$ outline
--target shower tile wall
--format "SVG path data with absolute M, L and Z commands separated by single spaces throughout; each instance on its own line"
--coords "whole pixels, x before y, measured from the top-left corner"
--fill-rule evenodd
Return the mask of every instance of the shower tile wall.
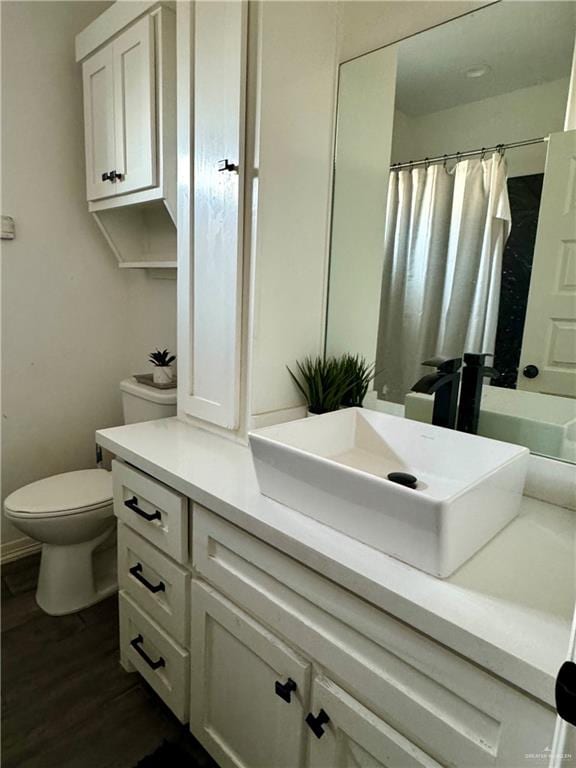
M 533 257 L 544 174 L 535 174 L 508 179 L 508 188 L 512 217 L 512 229 L 503 256 L 501 295 L 495 350 L 494 366 L 501 374 L 497 380 L 492 380 L 492 384 L 503 387 L 516 388 L 517 379 Z

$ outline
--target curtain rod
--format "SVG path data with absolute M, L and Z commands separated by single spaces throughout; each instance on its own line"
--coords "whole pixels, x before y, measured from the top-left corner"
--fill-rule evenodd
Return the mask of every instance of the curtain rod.
M 459 152 L 413 161 L 402 162 L 391 164 L 390 170 L 400 170 L 406 168 L 411 168 L 423 165 L 426 166 L 433 163 L 444 162 L 454 159 L 459 160 L 463 158 L 484 154 L 489 152 L 498 151 L 502 152 L 508 149 L 532 145 L 549 141 L 547 137 L 542 137 L 527 140 L 496 145 L 491 147 L 484 147 L 480 149 Z

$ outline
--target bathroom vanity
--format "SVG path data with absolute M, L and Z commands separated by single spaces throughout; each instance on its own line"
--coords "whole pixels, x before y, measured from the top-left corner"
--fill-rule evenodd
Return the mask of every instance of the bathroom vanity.
M 496 443 L 485 454 L 460 446 L 463 435 L 447 432 L 433 450 L 421 450 L 421 479 L 437 458 L 436 477 L 456 482 L 450 491 L 432 487 L 416 504 L 401 506 L 402 490 L 375 484 L 370 499 L 325 464 L 319 437 L 303 465 L 285 442 L 253 454 L 270 473 L 257 475 L 246 440 L 249 429 L 292 421 L 306 410 L 285 369 L 304 354 L 354 352 L 390 366 L 375 382 L 380 400 L 400 408 L 436 349 L 425 349 L 426 332 L 454 313 L 443 310 L 444 285 L 437 279 L 438 300 L 429 302 L 428 266 L 414 256 L 420 278 L 415 295 L 388 280 L 383 249 L 388 170 L 394 158 L 410 174 L 413 148 L 392 147 L 396 94 L 413 81 L 409 64 L 423 59 L 413 45 L 443 57 L 451 41 L 433 45 L 413 37 L 341 64 L 337 114 L 333 114 L 340 23 L 332 3 L 314 3 L 297 12 L 300 4 L 263 3 L 257 8 L 235 3 L 179 3 L 177 8 L 179 208 L 178 417 L 99 431 L 96 440 L 114 455 L 114 508 L 118 519 L 121 657 L 125 670 L 140 673 L 223 768 L 309 768 L 412 766 L 467 768 L 553 765 L 556 677 L 568 654 L 575 599 L 574 468 Z M 549 135 L 549 161 L 566 159 L 576 135 L 552 122 L 542 127 L 524 126 L 520 138 L 498 125 L 495 135 L 474 139 L 470 126 L 448 146 L 435 147 L 416 165 L 452 184 L 454 174 L 441 161 L 448 152 L 462 173 L 489 170 L 502 196 L 506 180 L 500 142 L 531 149 L 517 176 L 541 175 Z M 453 39 L 473 41 L 484 58 L 487 41 L 500 51 L 494 29 L 521 30 L 512 3 L 485 10 L 505 19 L 466 14 Z M 484 475 L 506 464 L 505 452 L 530 466 L 520 509 L 502 502 Z M 540 391 L 571 396 L 573 320 L 563 311 L 555 359 L 570 371 L 564 392 L 550 389 L 541 363 Z M 567 25 L 560 11 L 547 36 L 539 34 L 549 14 L 531 17 L 522 9 L 523 23 L 544 39 L 540 59 Z M 385 437 L 393 452 L 410 429 L 427 434 L 427 425 L 390 426 Z M 448 357 L 491 350 L 467 336 Z M 400 531 L 409 517 L 420 522 L 426 508 L 428 530 Z M 542 203 L 552 224 L 557 207 L 545 188 Z M 563 44 L 561 76 L 570 65 L 573 39 Z M 448 558 L 443 534 L 461 524 Z M 451 517 L 458 494 L 474 490 L 467 504 Z M 492 286 L 488 331 L 494 329 L 497 290 Z M 355 445 L 342 448 L 340 464 L 356 461 Z M 565 264 L 562 288 L 565 296 L 575 287 Z M 517 496 L 525 477 L 520 474 L 506 480 Z M 398 351 L 412 357 L 408 376 L 395 382 L 396 374 L 408 369 Z M 416 300 L 422 299 L 434 317 L 425 323 Z M 389 499 L 385 522 L 378 504 L 384 491 Z M 436 62 L 422 65 L 426 77 L 440 70 Z M 329 265 L 326 219 L 332 210 Z M 503 220 L 497 217 L 497 242 L 504 240 Z M 478 158 L 461 165 L 461 148 Z M 567 170 L 557 175 L 559 188 L 566 190 Z M 299 36 L 304 26 L 310 41 L 308 53 Z M 460 73 L 464 65 L 458 62 L 441 71 Z M 419 112 L 442 111 L 438 100 Z M 467 317 L 446 327 L 466 329 Z M 500 275 L 499 261 L 483 272 Z M 414 457 L 419 437 L 407 441 Z M 441 80 L 439 93 L 456 92 Z M 381 324 L 380 305 L 391 313 Z M 549 253 L 543 238 L 537 253 Z M 465 271 L 468 287 L 478 281 Z M 514 350 L 520 360 L 521 332 Z M 472 127 L 488 122 L 469 117 Z
M 575 517 L 573 511 L 525 496 L 519 516 L 451 577 L 439 580 L 260 494 L 249 448 L 172 418 L 98 431 L 97 442 L 114 454 L 114 501 L 119 530 L 119 568 L 122 665 L 141 674 L 221 766 L 334 766 L 338 765 L 497 766 L 536 765 L 546 765 L 555 724 L 554 681 L 567 651 L 574 600 Z M 540 496 L 538 461 L 536 457 L 529 473 L 528 491 Z

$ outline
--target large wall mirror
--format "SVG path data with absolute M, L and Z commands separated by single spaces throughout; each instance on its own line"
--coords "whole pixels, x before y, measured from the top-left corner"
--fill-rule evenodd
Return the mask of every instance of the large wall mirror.
M 327 354 L 359 353 L 376 364 L 377 376 L 363 406 L 426 421 L 432 418 L 432 395 L 411 390 L 430 369 L 421 364 L 432 358 L 460 358 L 466 353 L 488 354 L 478 433 L 527 446 L 536 453 L 576 463 L 576 131 L 566 129 L 575 43 L 576 2 L 500 2 L 343 64 L 340 68 L 326 349 Z

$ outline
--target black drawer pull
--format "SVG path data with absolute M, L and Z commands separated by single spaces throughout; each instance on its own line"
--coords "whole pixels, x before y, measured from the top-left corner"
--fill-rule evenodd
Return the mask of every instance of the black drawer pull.
M 142 574 L 143 567 L 141 563 L 138 563 L 129 569 L 129 573 L 152 593 L 156 593 L 160 592 L 165 591 L 165 584 L 161 581 L 156 585 L 151 584 Z
M 143 635 L 139 635 L 130 641 L 130 644 L 138 654 L 147 664 L 152 670 L 156 670 L 160 668 L 165 666 L 165 661 L 161 656 L 157 661 L 153 661 L 147 654 L 141 646 L 144 640 Z
M 315 716 L 311 713 L 306 716 L 305 721 L 308 726 L 317 738 L 321 738 L 324 733 L 324 730 L 322 726 L 330 722 L 330 718 L 324 710 L 321 708 L 317 716 Z
M 106 172 L 107 173 L 103 173 L 101 176 L 102 181 L 109 181 L 111 180 L 111 176 L 110 173 Z
M 138 515 L 148 521 L 159 520 L 161 519 L 161 513 L 157 510 L 153 513 L 147 513 L 138 506 L 138 500 L 136 496 L 133 496 L 132 498 L 124 501 L 124 505 L 128 508 L 133 511 Z
M 287 703 L 291 703 L 291 693 L 297 690 L 297 684 L 289 677 L 284 684 L 279 681 L 275 681 L 275 693 L 282 699 Z

